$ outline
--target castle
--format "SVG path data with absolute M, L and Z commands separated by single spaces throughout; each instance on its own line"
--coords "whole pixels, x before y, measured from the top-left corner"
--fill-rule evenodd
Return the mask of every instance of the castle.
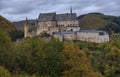
M 55 38 L 57 38 L 61 40 L 61 41 L 66 39 L 73 40 L 89 41 L 99 43 L 104 42 L 108 42 L 109 40 L 109 36 L 105 31 L 91 30 L 80 30 L 80 27 L 77 15 L 75 15 L 77 14 L 72 12 L 72 7 L 70 10 L 70 13 L 58 14 L 54 13 L 56 12 L 50 13 L 40 13 L 39 17 L 38 18 L 35 22 L 35 25 L 32 27 L 29 23 L 27 19 L 26 18 L 26 22 L 24 26 L 24 37 L 30 37 L 34 36 L 39 35 L 43 32 L 45 32 L 49 34 L 51 36 Z
M 70 13 L 60 14 L 56 14 L 55 12 L 51 13 L 40 13 L 40 14 L 37 20 L 36 20 L 34 29 L 31 31 L 29 27 L 30 25 L 28 21 L 27 20 L 26 18 L 26 23 L 24 27 L 25 37 L 29 37 L 28 36 L 30 37 L 34 35 L 39 35 L 42 31 L 43 33 L 43 31 L 48 33 L 48 34 L 52 35 L 53 32 L 68 31 L 76 31 L 80 30 L 79 23 L 79 21 L 78 21 L 76 13 L 72 13 L 72 9 L 71 8 Z

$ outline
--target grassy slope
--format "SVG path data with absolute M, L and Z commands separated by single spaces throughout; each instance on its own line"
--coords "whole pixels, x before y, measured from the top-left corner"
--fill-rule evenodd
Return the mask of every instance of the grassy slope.
M 6 32 L 9 32 L 15 29 L 15 28 L 14 24 L 9 21 L 3 17 L 1 15 L 0 18 L 0 28 L 4 29 Z
M 119 17 L 111 16 L 104 15 L 99 13 L 92 13 L 84 15 L 78 17 L 80 24 L 81 29 L 90 29 L 90 30 L 94 29 L 95 30 L 96 29 L 100 29 L 108 31 L 109 33 L 116 32 L 120 32 L 120 21 Z

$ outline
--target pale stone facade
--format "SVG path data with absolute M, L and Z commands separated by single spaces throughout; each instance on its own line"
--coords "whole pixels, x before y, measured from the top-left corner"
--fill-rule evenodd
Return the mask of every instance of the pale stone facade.
M 30 30 L 30 28 L 28 28 L 30 25 L 29 23 L 26 24 L 24 28 L 25 28 L 27 29 L 24 29 L 25 35 L 24 37 L 28 37 L 32 36 L 33 33 L 30 33 L 34 31 L 34 33 L 36 33 L 36 35 L 38 35 L 43 32 L 45 32 L 51 35 L 53 34 L 53 32 L 69 31 L 71 30 L 72 31 L 76 31 L 80 30 L 79 23 L 76 13 L 71 13 L 73 12 L 69 13 L 61 14 L 57 14 L 54 12 L 52 13 L 40 13 L 40 14 L 36 22 L 34 23 L 36 23 L 35 26 L 34 30 Z M 28 22 L 27 19 L 26 22 Z
M 29 27 L 26 23 L 24 26 L 24 37 L 28 37 Z
M 89 41 L 98 43 L 109 42 L 109 33 L 108 35 L 105 31 L 97 30 L 78 30 L 80 31 L 70 32 L 55 32 L 53 35 L 54 38 L 57 38 L 61 40 L 62 41 L 67 39 L 68 40 L 77 40 L 80 41 L 78 40 L 83 41 Z
M 54 32 L 53 35 L 53 37 L 59 39 L 60 41 L 67 40 L 75 40 L 76 38 L 76 34 L 75 36 L 74 32 Z
M 79 31 L 80 29 L 80 27 L 78 26 L 69 26 L 65 29 L 68 31 L 74 31 L 72 32 L 76 31 Z
M 77 40 L 85 41 L 89 41 L 98 43 L 107 42 L 109 41 L 109 33 L 108 35 L 105 31 L 97 30 L 80 30 L 82 31 L 78 31 L 77 34 Z
M 24 37 L 31 37 L 36 35 L 36 28 L 34 28 L 31 30 L 30 31 L 30 27 L 27 17 L 26 19 L 26 23 L 24 25 Z
M 39 20 L 38 25 L 38 30 L 37 35 L 41 33 L 42 31 L 46 31 L 46 32 L 51 34 L 52 36 L 52 32 L 67 31 L 68 29 L 68 27 L 70 27 L 74 29 L 75 31 L 76 29 L 75 28 L 76 26 L 79 30 L 80 29 L 79 25 L 79 21 L 78 21 L 76 13 L 67 13 L 63 14 L 49 13 L 42 13 L 39 15 L 38 22 Z

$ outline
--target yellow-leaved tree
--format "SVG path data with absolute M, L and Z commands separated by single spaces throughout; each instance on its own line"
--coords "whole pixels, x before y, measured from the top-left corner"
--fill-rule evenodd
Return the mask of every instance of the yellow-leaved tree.
M 94 69 L 91 64 L 90 64 L 88 59 L 86 55 L 83 51 L 80 50 L 78 46 L 72 43 L 68 43 L 64 44 L 64 45 L 63 49 L 62 54 L 64 58 L 63 66 L 62 70 L 63 68 L 63 77 L 103 77 L 102 74 L 95 70 Z
M 8 70 L 1 66 L 0 67 L 0 77 L 11 77 L 11 76 Z

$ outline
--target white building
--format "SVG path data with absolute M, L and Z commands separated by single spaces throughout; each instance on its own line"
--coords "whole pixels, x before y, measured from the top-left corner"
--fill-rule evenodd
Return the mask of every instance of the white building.
M 53 33 L 53 37 L 59 39 L 60 41 L 67 40 L 75 40 L 75 36 L 76 37 L 74 33 L 75 32 L 69 31 L 71 32 L 55 32 Z
M 67 39 L 70 40 L 75 40 L 88 41 L 94 42 L 98 43 L 109 42 L 109 34 L 107 32 L 100 30 L 78 30 L 80 31 L 76 31 L 62 32 L 55 32 L 53 35 L 54 38 L 57 38 L 61 40 L 62 41 Z
M 100 30 L 79 30 L 81 31 L 77 31 L 77 40 L 85 41 L 89 41 L 98 43 L 109 42 L 109 34 L 107 32 Z

